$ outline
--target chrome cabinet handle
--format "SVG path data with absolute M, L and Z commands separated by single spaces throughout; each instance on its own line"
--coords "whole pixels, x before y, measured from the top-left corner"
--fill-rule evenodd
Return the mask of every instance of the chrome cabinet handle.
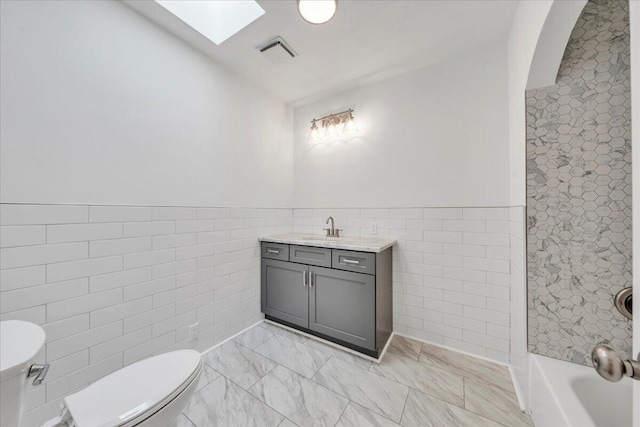
M 360 265 L 360 261 L 356 260 L 348 259 L 346 258 L 342 258 L 342 262 L 346 264 L 356 265 Z
M 311 271 L 309 274 L 309 286 L 312 287 L 314 286 L 314 275 Z
M 280 250 L 273 249 L 269 248 L 267 248 L 266 251 L 267 253 L 274 254 L 280 254 Z
M 622 360 L 613 349 L 602 343 L 595 346 L 591 355 L 593 364 L 595 369 L 600 376 L 609 381 L 614 382 L 620 381 L 625 376 L 640 380 L 640 361 L 636 360 Z
M 303 287 L 306 287 L 307 281 L 307 271 L 305 271 L 307 270 L 303 271 Z
M 47 364 L 42 365 L 34 364 L 29 367 L 27 377 L 37 376 L 33 381 L 34 386 L 40 385 L 43 381 L 48 372 L 50 366 L 51 365 Z

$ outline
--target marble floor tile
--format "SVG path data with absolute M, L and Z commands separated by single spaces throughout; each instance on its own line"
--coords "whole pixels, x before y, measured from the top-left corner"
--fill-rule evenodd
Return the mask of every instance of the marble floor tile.
M 193 423 L 183 414 L 181 413 L 178 418 L 177 422 L 176 427 L 195 427 Z
M 363 368 L 368 369 L 373 362 L 364 358 L 340 349 L 316 340 L 314 339 L 308 339 L 304 344 L 310 347 L 337 358 Z
M 392 340 L 388 348 L 387 347 L 387 352 L 393 353 L 402 356 L 418 360 L 421 352 L 422 344 L 420 341 L 415 340 L 398 335 L 394 335 Z
M 285 418 L 282 422 L 278 427 L 299 427 L 298 425 L 289 420 Z
M 197 427 L 207 427 L 211 426 L 222 427 L 234 426 L 253 427 L 276 427 L 281 423 L 284 417 L 229 380 L 222 376 L 195 393 L 184 413 Z
M 267 322 L 260 323 L 258 326 L 272 333 L 279 335 L 284 336 L 298 342 L 302 343 L 308 340 L 308 338 L 301 334 L 296 333 L 282 327 L 277 326 Z
M 220 376 L 220 373 L 219 373 L 205 363 L 196 388 L 196 391 L 202 388 L 212 382 Z
M 505 366 L 490 362 L 477 358 L 459 353 L 454 351 L 431 345 L 423 344 L 420 356 L 420 361 L 458 374 L 492 384 L 510 392 L 515 392 L 509 369 Z
M 261 327 L 253 327 L 240 335 L 233 338 L 233 341 L 246 347 L 252 349 L 254 349 L 260 345 L 267 341 L 273 337 L 273 333 L 265 328 Z
M 400 427 L 399 425 L 382 416 L 375 413 L 351 401 L 338 422 L 335 427 Z
M 284 336 L 275 334 L 272 339 L 257 347 L 254 351 L 310 379 L 331 356 L 307 346 L 302 343 L 294 341 Z
M 533 425 L 529 416 L 521 412 L 515 393 L 511 393 L 498 387 L 477 381 L 465 378 L 465 409 L 491 419 L 502 424 L 512 427 L 519 426 L 529 426 Z
M 242 387 L 248 389 L 277 365 L 274 362 L 232 341 L 230 341 L 214 349 L 204 355 L 204 359 L 205 363 Z
M 318 383 L 334 391 L 367 408 L 396 422 L 400 420 L 408 391 L 408 387 L 336 358 L 331 358 L 312 379 Z
M 442 369 L 437 368 L 415 360 L 389 353 L 385 355 L 382 361 L 378 364 L 371 364 L 370 371 L 415 389 L 419 390 L 458 406 L 463 407 L 464 403 L 464 392 L 463 377 Z
M 501 427 L 501 424 L 481 416 L 418 391 L 411 389 L 409 394 L 400 424 L 405 427 Z
M 304 426 L 333 427 L 340 417 L 349 402 L 347 399 L 324 387 L 282 366 L 278 366 L 247 391 L 295 423 Z

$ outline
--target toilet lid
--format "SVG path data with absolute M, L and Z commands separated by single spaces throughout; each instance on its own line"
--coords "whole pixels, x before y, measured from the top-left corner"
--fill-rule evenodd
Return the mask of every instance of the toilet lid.
M 180 350 L 152 357 L 135 363 L 106 376 L 77 393 L 65 397 L 64 403 L 77 427 L 91 426 L 110 427 L 120 426 L 151 411 L 154 412 L 162 407 L 188 386 L 199 373 L 201 361 L 200 354 L 193 350 Z

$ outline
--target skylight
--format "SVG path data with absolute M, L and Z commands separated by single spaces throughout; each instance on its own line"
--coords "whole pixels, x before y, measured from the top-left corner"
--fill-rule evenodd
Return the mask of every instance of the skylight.
M 232 36 L 264 14 L 265 12 L 257 2 L 253 0 L 154 0 L 160 5 L 200 33 L 218 45 Z

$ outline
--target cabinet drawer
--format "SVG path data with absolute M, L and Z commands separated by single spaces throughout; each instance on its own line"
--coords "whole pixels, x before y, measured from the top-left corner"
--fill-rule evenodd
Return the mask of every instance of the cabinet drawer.
M 332 256 L 332 268 L 374 275 L 376 271 L 375 261 L 376 257 L 375 253 L 361 252 L 334 249 Z
M 274 259 L 284 261 L 289 261 L 289 245 L 285 244 L 274 243 L 266 242 L 262 242 L 261 249 L 261 256 L 264 258 Z
M 290 261 L 293 262 L 331 268 L 331 249 L 314 247 L 290 245 Z

